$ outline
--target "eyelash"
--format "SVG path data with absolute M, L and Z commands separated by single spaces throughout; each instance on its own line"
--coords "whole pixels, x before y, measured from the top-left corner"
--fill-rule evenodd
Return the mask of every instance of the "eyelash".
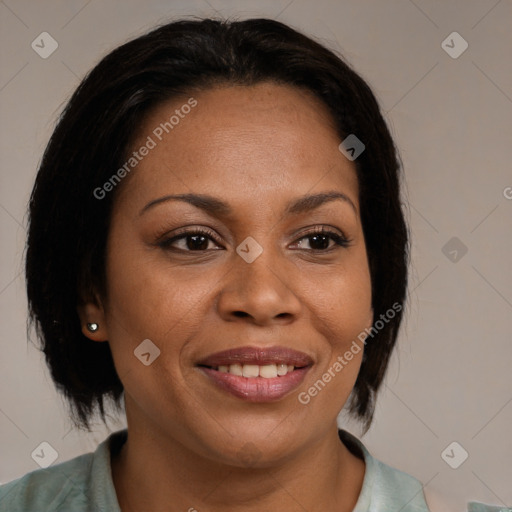
M 188 237 L 200 235 L 208 238 L 215 242 L 217 245 L 221 245 L 216 239 L 216 234 L 211 230 L 204 228 L 198 228 L 184 231 L 170 238 L 168 238 L 158 242 L 158 246 L 167 250 L 173 250 L 183 252 L 203 252 L 210 251 L 207 249 L 195 250 L 186 250 L 173 248 L 171 245 L 178 240 L 185 239 Z M 342 247 L 348 247 L 352 240 L 348 239 L 336 232 L 322 227 L 316 227 L 315 229 L 303 234 L 297 241 L 300 241 L 306 238 L 321 235 L 330 237 L 335 242 L 335 246 L 325 249 L 309 249 L 308 252 L 319 253 L 327 253 L 335 249 Z

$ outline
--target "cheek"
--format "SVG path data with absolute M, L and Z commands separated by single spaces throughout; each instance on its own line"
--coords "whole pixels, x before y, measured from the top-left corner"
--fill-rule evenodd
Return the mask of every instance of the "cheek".
M 144 366 L 136 356 L 136 349 L 147 339 L 158 348 L 153 348 L 149 343 L 145 342 L 153 350 L 149 352 L 167 352 L 162 343 L 163 334 L 171 330 L 174 315 L 179 315 L 179 300 L 172 299 L 173 289 L 161 281 L 162 275 L 158 273 L 147 256 L 144 249 L 132 242 L 135 237 L 123 231 L 123 226 L 117 226 L 113 222 L 107 261 L 108 303 L 106 314 L 107 320 L 109 341 L 119 375 L 135 370 L 137 372 Z M 173 302 L 173 308 L 169 307 L 169 297 Z
M 311 294 L 315 293 L 315 300 L 310 302 L 316 330 L 321 333 L 324 340 L 321 359 L 313 386 L 307 389 L 302 397 L 303 403 L 314 399 L 317 407 L 335 414 L 343 407 L 354 386 L 361 365 L 364 348 L 365 329 L 371 326 L 372 321 L 371 298 L 371 280 L 365 258 L 359 254 L 350 265 L 346 264 L 336 272 L 331 273 L 328 287 L 321 289 L 317 284 L 311 283 Z
M 110 249 L 108 253 L 107 274 L 109 289 L 109 312 L 114 323 L 122 323 L 127 331 L 134 337 L 143 339 L 152 337 L 160 339 L 184 313 L 192 299 L 184 293 L 183 284 L 179 282 L 179 276 L 186 273 L 177 272 L 173 266 L 157 258 L 159 250 L 142 245 L 134 233 L 124 232 L 123 225 L 112 230 Z
M 129 400 L 147 415 L 177 417 L 179 410 L 184 408 L 184 396 L 188 396 L 180 365 L 182 351 L 188 340 L 194 337 L 195 329 L 193 310 L 197 305 L 196 281 L 190 288 L 186 283 L 176 281 L 177 275 L 186 275 L 162 263 L 156 264 L 143 249 L 130 247 L 130 243 L 120 242 L 117 247 L 123 247 L 122 251 L 116 248 L 110 252 L 107 272 L 109 287 L 109 306 L 107 310 L 107 320 L 110 344 L 116 369 Z M 166 409 L 165 413 L 160 409 L 162 396 L 167 396 L 167 402 L 176 405 Z
M 178 367 L 183 363 L 189 343 L 201 334 L 202 322 L 207 315 L 208 292 L 220 277 L 213 272 L 206 272 L 198 267 L 181 268 L 162 257 L 159 250 L 132 244 L 126 235 L 122 240 L 118 232 L 113 231 L 112 242 L 107 268 L 107 274 L 109 286 L 109 305 L 107 313 L 109 340 L 119 374 L 130 372 L 130 379 L 138 377 L 142 368 L 139 360 L 134 357 L 134 352 L 144 340 L 150 340 L 160 352 L 152 369 L 165 368 L 166 379 L 179 379 L 183 369 L 178 371 Z
M 321 325 L 317 325 L 316 329 L 321 332 L 324 341 L 319 364 L 313 379 L 309 382 L 309 387 L 303 389 L 298 398 L 300 403 L 308 407 L 312 406 L 318 413 L 309 417 L 317 416 L 321 418 L 337 416 L 345 404 L 353 389 L 361 366 L 364 349 L 364 329 L 371 324 L 371 295 L 369 282 L 363 286 L 360 280 L 358 286 L 348 286 L 346 281 L 340 282 L 343 286 L 338 293 L 332 292 L 324 297 L 323 304 L 318 311 L 317 320 Z
M 367 266 L 358 262 L 362 259 L 356 259 L 356 264 L 342 267 L 336 272 L 332 272 L 329 276 L 328 284 L 322 288 L 312 282 L 310 287 L 311 293 L 310 307 L 314 312 L 314 317 L 319 325 L 315 326 L 329 342 L 333 353 L 338 353 L 345 350 L 365 329 L 371 325 L 372 320 L 371 299 L 371 280 Z

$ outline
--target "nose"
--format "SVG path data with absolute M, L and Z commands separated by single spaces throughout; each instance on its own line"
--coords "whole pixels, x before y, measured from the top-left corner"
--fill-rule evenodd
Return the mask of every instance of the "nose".
M 262 326 L 281 325 L 290 323 L 296 320 L 301 310 L 301 303 L 296 293 L 297 275 L 293 274 L 294 264 L 283 262 L 278 263 L 279 256 L 264 250 L 261 255 L 249 264 L 237 254 L 234 255 L 234 265 L 225 277 L 225 283 L 221 290 L 217 303 L 218 312 L 225 321 L 242 321 Z

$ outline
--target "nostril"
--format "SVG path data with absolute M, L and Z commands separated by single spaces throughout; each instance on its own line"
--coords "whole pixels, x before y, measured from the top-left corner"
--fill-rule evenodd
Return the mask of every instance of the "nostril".
M 235 311 L 233 314 L 238 317 L 244 317 L 249 316 L 248 313 L 241 311 Z

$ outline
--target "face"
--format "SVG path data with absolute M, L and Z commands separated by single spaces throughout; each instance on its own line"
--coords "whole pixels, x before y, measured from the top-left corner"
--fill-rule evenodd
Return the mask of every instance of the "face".
M 173 440 L 201 456 L 242 466 L 246 443 L 252 443 L 258 452 L 258 463 L 264 465 L 299 452 L 332 428 L 355 383 L 363 353 L 352 349 L 352 358 L 339 368 L 340 360 L 372 321 L 370 276 L 360 216 L 357 179 L 354 166 L 338 149 L 340 141 L 325 106 L 309 93 L 279 84 L 214 88 L 189 97 L 174 99 L 150 112 L 132 149 L 141 158 L 121 184 L 114 206 L 107 252 L 107 297 L 98 308 L 88 304 L 87 313 L 105 327 L 101 338 L 110 343 L 117 372 L 124 386 L 128 421 Z M 186 201 L 168 197 L 185 194 L 207 196 Z

